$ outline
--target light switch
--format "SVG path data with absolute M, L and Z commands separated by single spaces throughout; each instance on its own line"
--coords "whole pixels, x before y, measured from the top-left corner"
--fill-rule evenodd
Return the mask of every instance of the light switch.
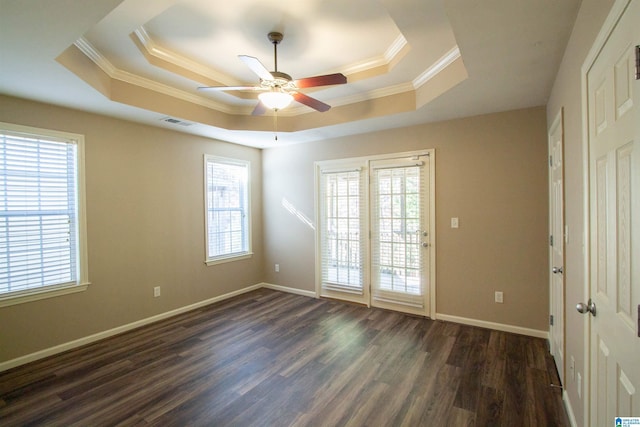
M 456 217 L 452 217 L 451 220 L 451 228 L 458 228 L 459 226 L 459 219 Z

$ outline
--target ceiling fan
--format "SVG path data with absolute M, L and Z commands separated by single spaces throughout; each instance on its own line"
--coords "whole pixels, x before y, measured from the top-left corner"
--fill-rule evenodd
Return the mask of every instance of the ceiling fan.
M 275 70 L 270 72 L 257 58 L 245 55 L 238 56 L 260 79 L 260 84 L 253 86 L 223 86 L 199 87 L 198 90 L 209 91 L 250 91 L 261 92 L 258 96 L 260 100 L 251 115 L 263 115 L 268 108 L 278 110 L 287 107 L 292 100 L 296 101 L 321 112 L 329 110 L 331 106 L 319 100 L 304 94 L 298 89 L 343 84 L 347 83 L 346 77 L 341 73 L 323 75 L 293 80 L 290 75 L 278 71 L 277 54 L 277 46 L 283 39 L 283 34 L 279 32 L 269 32 L 268 38 L 274 46 L 274 60 Z

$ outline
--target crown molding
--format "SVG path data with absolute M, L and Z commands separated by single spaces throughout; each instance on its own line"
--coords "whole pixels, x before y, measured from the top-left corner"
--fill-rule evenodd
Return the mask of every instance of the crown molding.
M 398 36 L 386 50 L 382 55 L 364 60 L 347 66 L 341 70 L 346 75 L 363 72 L 380 67 L 386 67 L 393 63 L 396 58 L 402 51 L 407 44 L 407 41 L 401 33 Z
M 336 99 L 331 101 L 333 106 L 338 106 L 351 104 L 360 102 L 364 102 L 373 99 L 385 97 L 407 92 L 412 91 L 410 92 L 416 91 L 411 83 L 401 83 L 394 85 L 377 89 Z
M 113 78 L 117 71 L 116 67 L 103 55 L 87 40 L 83 37 L 82 37 L 74 42 L 74 44 L 78 49 L 101 69 L 110 77 Z
M 188 58 L 161 46 L 153 40 L 144 27 L 142 26 L 133 31 L 133 35 L 139 40 L 142 46 L 148 54 L 159 59 L 170 63 L 174 65 L 196 73 L 221 83 L 228 86 L 236 86 L 244 84 L 226 74 L 212 68 L 192 59 Z
M 461 57 L 460 51 L 457 45 L 449 51 L 431 66 L 412 81 L 413 86 L 416 90 L 426 83 L 449 66 L 456 60 Z
M 170 86 L 117 68 L 88 41 L 84 38 L 80 38 L 74 44 L 82 53 L 90 59 L 111 78 L 208 108 L 229 114 L 250 115 L 254 107 L 239 106 L 235 107 L 184 91 Z M 461 56 L 459 48 L 456 46 L 412 81 L 330 100 L 333 107 L 348 105 L 417 90 Z M 195 67 L 197 72 L 203 73 L 207 72 L 210 77 L 216 79 L 221 78 L 205 66 L 159 47 L 149 36 L 141 26 L 133 32 L 150 54 L 186 68 Z M 407 44 L 406 40 L 401 34 L 382 56 L 368 60 L 350 68 L 349 73 L 389 64 Z M 283 116 L 295 116 L 308 112 L 309 108 L 301 105 L 293 108 L 290 107 L 278 113 Z
M 398 36 L 385 52 L 384 56 L 388 63 L 391 63 L 396 57 L 404 48 L 408 43 L 404 36 L 400 33 Z
M 82 53 L 90 59 L 111 78 L 117 80 L 160 93 L 179 99 L 229 114 L 236 114 L 244 112 L 246 108 L 234 108 L 224 104 L 196 95 L 187 92 L 158 82 L 123 70 L 117 68 L 88 41 L 84 38 L 80 38 L 74 44 Z

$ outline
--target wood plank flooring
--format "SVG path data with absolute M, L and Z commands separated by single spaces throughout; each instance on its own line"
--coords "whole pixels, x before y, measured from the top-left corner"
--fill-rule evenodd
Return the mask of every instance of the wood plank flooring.
M 569 426 L 559 388 L 549 386 L 559 382 L 545 340 L 421 318 L 380 310 L 261 289 L 36 362 L 0 374 L 0 426 L 44 425 L 63 426 L 144 426 Z

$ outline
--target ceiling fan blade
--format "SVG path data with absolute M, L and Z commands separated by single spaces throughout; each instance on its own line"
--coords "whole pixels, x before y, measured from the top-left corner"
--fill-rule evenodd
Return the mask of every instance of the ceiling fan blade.
M 320 101 L 316 99 L 299 92 L 297 92 L 292 94 L 295 100 L 316 110 L 322 112 L 328 111 L 331 107 L 331 106 Z
M 198 87 L 197 90 L 210 91 L 255 91 L 262 90 L 262 87 L 248 86 L 213 86 L 209 87 Z
M 245 55 L 238 55 L 239 59 L 243 61 L 251 70 L 263 80 L 274 80 L 273 76 L 267 69 L 257 58 Z
M 341 73 L 336 73 L 332 74 L 311 77 L 303 78 L 295 81 L 295 85 L 299 88 L 304 88 L 322 86 L 343 84 L 347 83 L 347 78 Z
M 252 116 L 257 116 L 262 115 L 266 112 L 267 108 L 262 102 L 258 102 L 256 106 L 252 112 Z

